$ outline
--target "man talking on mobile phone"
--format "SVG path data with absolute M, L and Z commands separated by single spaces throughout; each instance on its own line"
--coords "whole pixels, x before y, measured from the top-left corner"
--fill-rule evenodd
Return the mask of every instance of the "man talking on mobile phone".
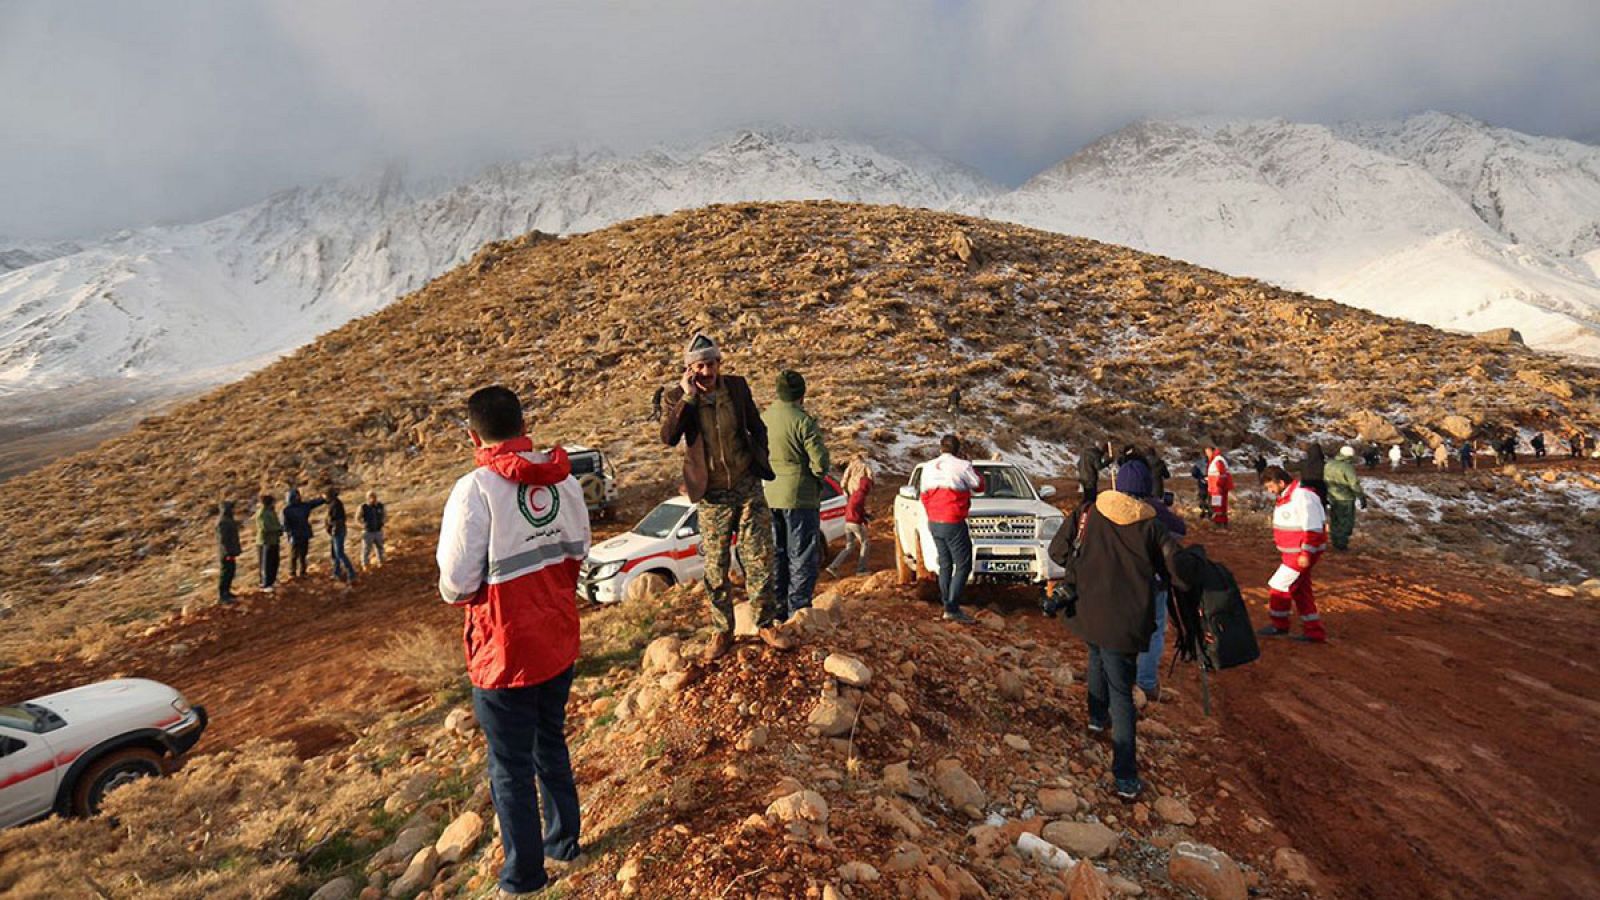
M 666 446 L 684 445 L 683 481 L 688 498 L 697 504 L 707 592 L 712 604 L 715 631 L 703 654 L 706 663 L 725 655 L 733 644 L 734 618 L 728 578 L 732 537 L 736 532 L 748 595 L 756 610 L 759 635 L 766 644 L 782 651 L 794 647 L 794 639 L 779 629 L 773 577 L 775 550 L 772 516 L 761 483 L 775 479 L 769 460 L 767 431 L 745 378 L 722 373 L 722 353 L 711 337 L 697 333 L 684 350 L 684 375 L 663 399 L 661 437 Z

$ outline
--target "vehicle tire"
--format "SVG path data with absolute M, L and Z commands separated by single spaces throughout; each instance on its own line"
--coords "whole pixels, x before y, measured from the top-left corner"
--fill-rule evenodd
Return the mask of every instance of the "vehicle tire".
M 898 583 L 902 585 L 909 584 L 914 581 L 914 573 L 906 558 L 906 554 L 900 540 L 898 527 L 894 531 L 894 551 Z
M 108 753 L 88 766 L 78 778 L 72 789 L 72 812 L 82 816 L 92 816 L 98 813 L 105 795 L 111 791 L 141 778 L 162 775 L 165 771 L 163 757 L 156 752 L 144 747 L 128 747 Z
M 646 572 L 636 577 L 630 582 L 625 591 L 625 602 L 652 601 L 669 588 L 671 584 L 667 578 L 656 572 Z

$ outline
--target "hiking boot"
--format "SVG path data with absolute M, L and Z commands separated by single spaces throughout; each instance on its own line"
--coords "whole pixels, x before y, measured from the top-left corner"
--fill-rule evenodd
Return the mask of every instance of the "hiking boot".
M 1143 782 L 1137 778 L 1130 779 L 1115 779 L 1115 791 L 1118 798 L 1124 802 L 1133 802 L 1140 796 L 1144 787 Z
M 1107 731 L 1110 725 L 1090 721 L 1087 725 L 1087 732 L 1093 737 L 1098 737 L 1104 735 Z
M 832 579 L 837 580 L 842 577 L 839 572 L 830 565 L 822 570 Z
M 1317 644 L 1322 644 L 1326 642 L 1325 638 L 1320 639 L 1309 637 L 1303 634 L 1291 636 L 1291 640 L 1302 643 Z
M 1281 630 L 1269 625 L 1257 630 L 1256 634 L 1260 636 L 1270 637 L 1277 636 L 1283 636 L 1288 634 L 1288 629 Z
M 780 625 L 774 624 L 758 630 L 758 637 L 766 644 L 776 650 L 786 651 L 794 648 L 798 643 L 794 636 L 783 629 Z
M 944 611 L 942 618 L 945 621 L 954 622 L 960 624 L 974 624 L 977 620 L 959 608 Z
M 711 639 L 706 646 L 702 654 L 702 662 L 710 663 L 727 654 L 733 645 L 733 635 L 729 632 L 718 632 Z
M 585 867 L 592 860 L 588 852 L 581 852 L 573 858 L 565 860 L 547 856 L 544 861 L 545 867 L 552 878 L 563 876 L 573 870 Z

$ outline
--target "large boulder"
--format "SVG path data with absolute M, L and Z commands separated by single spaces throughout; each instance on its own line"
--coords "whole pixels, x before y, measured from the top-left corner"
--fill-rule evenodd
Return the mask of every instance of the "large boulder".
M 1399 430 L 1391 423 L 1382 417 L 1368 410 L 1359 410 L 1347 416 L 1347 422 L 1356 432 L 1359 440 L 1390 444 L 1404 440 Z
M 982 810 L 987 804 L 986 793 L 978 782 L 965 772 L 960 761 L 953 758 L 947 758 L 936 763 L 934 769 L 934 783 L 940 794 L 955 808 L 975 818 L 982 818 Z
M 1099 858 L 1114 852 L 1119 842 L 1119 833 L 1098 822 L 1077 822 L 1064 820 L 1052 822 L 1044 826 L 1041 835 L 1044 839 L 1076 856 L 1088 858 Z
M 867 665 L 855 657 L 840 653 L 832 653 L 824 660 L 824 670 L 848 686 L 863 688 L 870 684 L 873 674 Z
M 1169 880 L 1175 885 L 1190 889 L 1207 900 L 1246 900 L 1248 893 L 1247 883 L 1243 873 L 1235 862 L 1223 852 L 1208 845 L 1180 841 L 1172 848 L 1168 871 Z
M 1440 429 L 1453 438 L 1460 440 L 1466 440 L 1473 436 L 1475 429 L 1473 422 L 1467 417 L 1459 415 L 1447 415 L 1439 423 Z
M 444 831 L 436 842 L 435 847 L 440 863 L 449 864 L 457 863 L 475 850 L 485 830 L 484 820 L 477 812 L 468 810 L 457 817 Z

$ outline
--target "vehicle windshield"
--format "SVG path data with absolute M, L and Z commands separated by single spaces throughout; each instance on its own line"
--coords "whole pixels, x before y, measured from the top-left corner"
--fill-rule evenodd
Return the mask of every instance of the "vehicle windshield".
M 660 504 L 635 526 L 633 532 L 652 538 L 666 538 L 670 535 L 688 508 L 682 504 L 669 502 Z
M 38 720 L 30 708 L 30 704 L 18 705 L 0 706 L 0 725 L 27 731 L 33 731 L 37 728 Z
M 1012 466 L 993 466 L 977 465 L 977 470 L 985 482 L 985 489 L 974 496 L 992 499 L 1036 499 L 1036 494 L 1027 479 L 1020 470 Z
M 599 469 L 599 455 L 594 453 L 579 453 L 570 455 L 571 474 L 575 476 L 584 474 L 597 473 Z

